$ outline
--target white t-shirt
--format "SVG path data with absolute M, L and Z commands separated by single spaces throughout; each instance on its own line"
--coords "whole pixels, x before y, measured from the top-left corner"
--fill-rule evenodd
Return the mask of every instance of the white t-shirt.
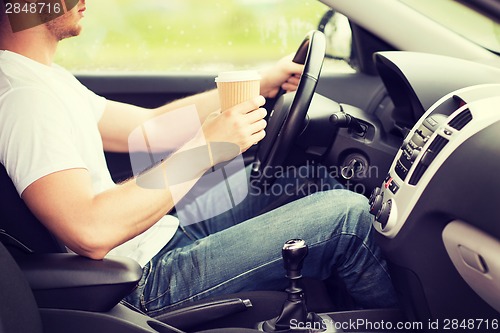
M 0 51 L 0 163 L 4 165 L 20 196 L 30 184 L 49 174 L 67 169 L 82 168 L 87 169 L 91 176 L 93 189 L 96 194 L 116 186 L 111 177 L 104 156 L 102 140 L 98 128 L 98 122 L 105 110 L 106 100 L 87 89 L 69 72 L 58 66 L 47 66 L 15 53 L 7 51 Z M 110 254 L 130 257 L 143 266 L 172 238 L 178 226 L 178 221 L 175 217 L 167 215 L 147 231 L 131 240 L 112 250 Z

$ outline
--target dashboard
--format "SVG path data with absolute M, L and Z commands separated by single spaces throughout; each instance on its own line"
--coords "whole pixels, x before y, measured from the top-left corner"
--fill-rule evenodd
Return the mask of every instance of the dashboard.
M 500 200 L 500 152 L 498 145 L 500 134 L 500 72 L 498 68 L 443 56 L 424 55 L 407 52 L 386 52 L 375 55 L 377 67 L 395 107 L 386 116 L 392 118 L 396 127 L 405 134 L 405 138 L 381 184 L 373 190 L 370 200 L 370 210 L 373 215 L 376 238 L 387 258 L 396 288 L 401 295 L 402 306 L 419 321 L 454 318 L 460 319 L 479 318 L 496 319 L 500 310 L 500 260 L 497 255 L 500 251 L 500 228 L 497 205 Z
M 444 96 L 459 89 L 475 85 L 491 83 L 500 83 L 500 69 L 489 65 L 451 57 L 417 52 L 406 52 L 391 51 L 375 53 L 375 61 L 378 72 L 395 106 L 392 117 L 399 128 L 409 130 L 416 123 L 431 106 Z

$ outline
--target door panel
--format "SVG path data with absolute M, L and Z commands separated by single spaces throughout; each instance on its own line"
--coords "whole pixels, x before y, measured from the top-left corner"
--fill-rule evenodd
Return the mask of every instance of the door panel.
M 77 75 L 78 79 L 91 90 L 109 99 L 130 103 L 145 107 L 157 107 L 169 101 L 200 92 L 215 88 L 215 84 L 214 79 L 216 75 L 208 74 L 204 74 L 196 75 L 187 73 L 183 74 L 119 74 L 111 73 L 109 74 L 95 74 Z

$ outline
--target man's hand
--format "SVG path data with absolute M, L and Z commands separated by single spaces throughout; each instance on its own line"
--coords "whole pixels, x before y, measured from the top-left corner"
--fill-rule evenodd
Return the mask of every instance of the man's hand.
M 289 55 L 279 60 L 276 65 L 261 72 L 262 77 L 261 84 L 261 94 L 267 98 L 274 98 L 278 92 L 280 87 L 287 91 L 296 91 L 304 66 L 293 62 L 293 55 Z
M 263 118 L 267 115 L 267 111 L 259 106 L 264 105 L 265 100 L 261 95 L 251 100 L 237 105 L 223 112 L 215 112 L 208 116 L 202 127 L 204 136 L 207 143 L 216 142 L 232 143 L 239 147 L 240 152 L 244 152 L 253 145 L 262 140 L 265 136 L 265 128 L 267 124 Z M 214 162 L 218 163 L 236 156 L 214 156 Z

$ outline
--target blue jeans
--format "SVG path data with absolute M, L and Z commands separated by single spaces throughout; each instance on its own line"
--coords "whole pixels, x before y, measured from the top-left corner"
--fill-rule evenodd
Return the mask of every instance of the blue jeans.
M 322 179 L 316 189 L 325 190 L 309 195 L 308 188 L 299 188 L 307 181 L 302 176 L 279 178 L 271 190 L 265 192 L 251 185 L 249 194 L 244 201 L 231 210 L 203 222 L 179 227 L 174 237 L 144 268 L 144 274 L 135 291 L 126 298 L 127 302 L 152 316 L 156 316 L 190 302 L 213 296 L 256 290 L 282 290 L 287 287 L 280 250 L 288 239 L 303 238 L 309 246 L 309 253 L 304 262 L 303 276 L 327 280 L 335 272 L 342 278 L 350 294 L 358 306 L 365 308 L 393 307 L 397 304 L 394 290 L 382 256 L 372 237 L 372 217 L 368 212 L 368 203 L 365 197 L 344 189 L 332 179 Z M 295 188 L 296 194 L 304 197 L 261 215 L 255 216 L 264 208 L 282 198 L 283 190 L 289 183 L 288 190 Z M 192 211 L 209 209 L 194 200 L 187 205 Z M 213 198 L 212 205 L 217 205 L 217 198 Z

